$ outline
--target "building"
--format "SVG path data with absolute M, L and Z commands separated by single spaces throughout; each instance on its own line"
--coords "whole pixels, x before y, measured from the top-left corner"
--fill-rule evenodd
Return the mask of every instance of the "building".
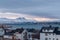
M 15 38 L 14 33 L 16 33 L 11 30 L 5 29 L 5 33 L 3 37 L 4 39 L 5 40 L 14 40 Z
M 28 35 L 25 35 L 25 31 L 22 27 L 21 29 L 16 29 L 14 34 L 16 39 L 17 40 L 25 40 L 27 38 L 24 38 Z
M 4 40 L 12 40 L 13 39 L 13 35 L 8 33 L 9 34 L 5 34 L 4 36 Z
M 22 33 L 17 32 L 15 33 L 14 33 L 16 40 L 23 40 L 22 37 Z
M 39 40 L 40 38 L 39 39 L 40 35 L 39 32 L 40 34 L 39 30 L 31 29 L 27 29 L 28 33 L 27 32 L 28 38 L 28 40 Z M 37 36 L 37 34 L 38 34 L 38 35 Z
M 5 25 L 0 25 L 0 40 L 4 40 L 5 32 L 5 28 L 9 28 Z
M 42 27 L 42 29 L 40 31 L 40 40 L 60 40 L 60 28 L 58 27 L 53 27 L 49 26 L 51 27 Z
M 0 28 L 0 40 L 3 40 L 3 37 L 4 33 L 5 33 L 3 28 Z
M 39 35 L 41 34 L 37 33 L 36 34 L 32 34 L 32 40 L 40 40 L 40 36 Z
M 5 30 L 4 39 L 9 40 L 13 40 L 11 39 L 16 40 L 27 40 L 27 30 L 24 30 L 23 28 L 19 28 L 14 30 L 6 29 Z
M 60 28 L 56 28 L 54 31 L 55 35 L 55 40 L 60 40 Z
M 25 28 L 23 32 L 22 31 L 23 39 L 24 40 L 28 40 L 28 32 Z

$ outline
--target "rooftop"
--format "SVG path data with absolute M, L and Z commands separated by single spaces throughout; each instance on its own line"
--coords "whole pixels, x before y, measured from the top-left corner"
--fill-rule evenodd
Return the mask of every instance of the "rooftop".
M 49 33 L 53 33 L 54 31 L 57 27 L 52 27 L 51 25 L 48 27 L 42 27 L 40 31 L 40 32 L 45 33 L 45 32 Z M 44 31 L 43 32 L 43 30 L 44 30 Z M 46 32 L 46 30 L 47 30 L 47 31 Z

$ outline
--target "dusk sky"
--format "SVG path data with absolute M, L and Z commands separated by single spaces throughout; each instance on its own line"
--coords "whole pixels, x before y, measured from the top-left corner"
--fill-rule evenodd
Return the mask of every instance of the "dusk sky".
M 31 19 L 39 21 L 53 20 L 60 20 L 60 0 L 0 0 L 0 18 L 5 18 L 14 19 L 20 17 L 24 17 L 28 19 Z

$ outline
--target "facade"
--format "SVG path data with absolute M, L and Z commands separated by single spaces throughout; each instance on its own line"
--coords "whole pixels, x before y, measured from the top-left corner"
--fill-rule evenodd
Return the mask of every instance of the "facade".
M 8 39 L 12 40 L 13 35 L 4 35 L 4 39 Z
M 3 28 L 0 28 L 0 40 L 3 40 L 4 30 Z
M 21 40 L 27 40 L 27 31 L 23 29 L 17 29 L 15 33 L 14 34 L 16 39 Z
M 23 40 L 28 40 L 28 31 L 26 29 L 22 32 Z
M 40 32 L 40 40 L 60 40 L 60 28 L 56 27 L 50 27 L 52 26 L 48 27 L 42 27 L 41 31 Z
M 21 33 L 17 32 L 15 33 L 14 34 L 16 39 L 19 40 L 23 40 L 22 35 Z
M 39 40 L 40 34 L 38 33 L 41 33 L 37 30 L 33 29 L 28 29 L 27 32 L 28 30 L 27 36 L 28 34 L 28 40 Z
M 40 36 L 39 35 L 41 34 L 38 33 L 36 34 L 32 34 L 32 40 L 40 40 Z
M 0 28 L 0 36 L 3 36 L 4 34 L 4 29 L 2 28 Z

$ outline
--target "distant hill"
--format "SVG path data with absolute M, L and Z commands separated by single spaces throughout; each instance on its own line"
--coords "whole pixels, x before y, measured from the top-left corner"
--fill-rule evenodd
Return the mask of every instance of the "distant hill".
M 10 23 L 12 24 L 17 23 L 21 23 L 19 24 L 24 23 L 36 23 L 37 21 L 24 18 L 25 17 L 20 17 L 22 18 L 10 19 L 4 18 L 0 18 L 0 23 Z
M 0 19 L 0 24 L 60 24 L 60 21 L 59 20 L 55 21 L 52 21 L 40 22 L 34 20 L 23 18 L 25 17 L 18 17 L 20 18 L 13 19 L 1 18 Z

